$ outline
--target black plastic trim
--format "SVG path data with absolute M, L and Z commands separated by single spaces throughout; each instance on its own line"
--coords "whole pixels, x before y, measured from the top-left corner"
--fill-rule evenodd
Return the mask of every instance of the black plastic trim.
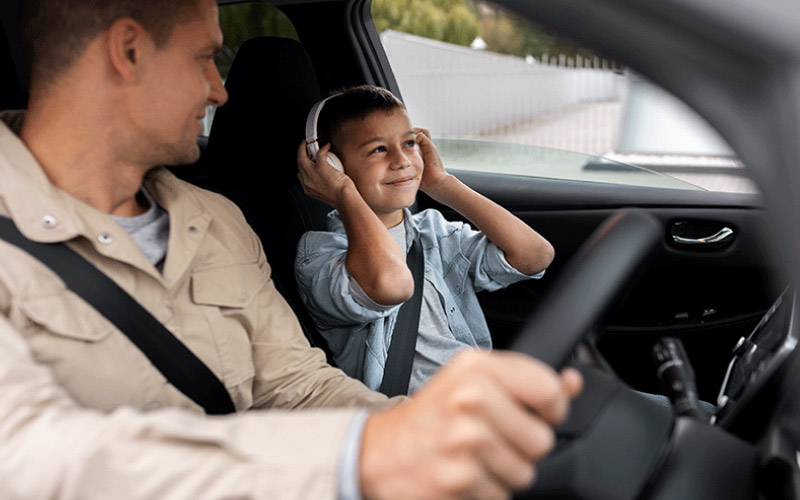
M 615 208 L 635 206 L 649 208 L 653 207 L 724 208 L 760 209 L 764 206 L 762 195 L 644 187 L 540 178 L 467 171 L 448 170 L 463 182 L 490 198 L 507 200 L 511 205 L 503 205 L 510 210 L 524 209 L 531 206 L 531 200 L 536 200 L 536 206 L 546 205 L 551 209 L 600 208 Z

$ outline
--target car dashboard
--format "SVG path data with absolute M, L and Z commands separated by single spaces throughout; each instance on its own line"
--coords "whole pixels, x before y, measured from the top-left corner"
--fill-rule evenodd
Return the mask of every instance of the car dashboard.
M 758 422 L 767 417 L 762 405 L 777 403 L 769 400 L 777 397 L 779 382 L 784 379 L 788 359 L 798 344 L 796 291 L 792 288 L 787 288 L 778 297 L 749 335 L 740 339 L 733 350 L 733 356 L 729 364 L 717 401 L 717 409 L 711 423 L 735 431 L 749 429 L 748 433 L 753 433 L 754 429 L 763 427 L 766 422 Z

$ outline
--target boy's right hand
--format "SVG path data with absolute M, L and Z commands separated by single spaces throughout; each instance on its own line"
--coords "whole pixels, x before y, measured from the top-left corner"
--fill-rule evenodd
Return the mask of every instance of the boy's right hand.
M 298 172 L 298 178 L 306 195 L 338 209 L 340 197 L 343 191 L 349 187 L 354 187 L 352 180 L 345 174 L 331 166 L 327 161 L 327 156 L 330 150 L 330 144 L 323 145 L 318 152 L 316 162 L 311 160 L 306 150 L 306 140 L 300 143 L 297 156 Z

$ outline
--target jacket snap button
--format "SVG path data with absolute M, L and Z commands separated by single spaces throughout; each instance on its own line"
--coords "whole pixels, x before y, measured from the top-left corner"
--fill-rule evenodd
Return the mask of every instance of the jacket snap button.
M 104 232 L 103 232 L 99 234 L 97 238 L 100 243 L 104 244 L 108 244 L 112 243 L 113 239 L 108 233 Z
M 47 215 L 43 217 L 41 222 L 43 227 L 48 229 L 53 228 L 57 225 L 57 220 L 54 216 L 50 215 Z

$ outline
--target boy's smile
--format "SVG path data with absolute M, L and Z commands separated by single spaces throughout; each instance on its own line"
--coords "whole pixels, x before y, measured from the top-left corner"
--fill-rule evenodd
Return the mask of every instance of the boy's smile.
M 410 121 L 404 109 L 398 109 L 390 111 L 376 111 L 361 119 L 351 120 L 343 124 L 333 141 L 337 144 L 337 151 L 344 165 L 345 172 L 353 181 L 360 194 L 386 227 L 392 227 L 402 221 L 402 210 L 414 203 L 421 179 L 424 166 Z

